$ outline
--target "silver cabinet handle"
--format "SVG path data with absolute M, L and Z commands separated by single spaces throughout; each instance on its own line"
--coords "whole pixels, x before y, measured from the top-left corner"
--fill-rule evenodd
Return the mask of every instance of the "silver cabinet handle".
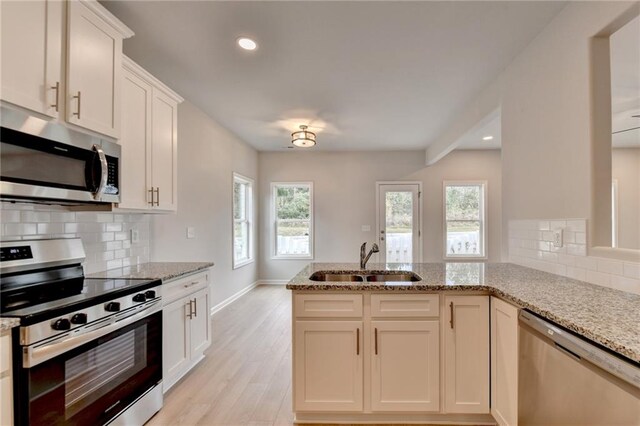
M 453 302 L 450 302 L 450 326 L 452 330 L 454 327 L 454 306 Z
M 197 298 L 195 298 L 193 299 L 194 309 L 194 317 L 197 317 Z
M 184 284 L 184 288 L 188 288 L 193 286 L 199 284 L 199 281 L 193 281 L 193 282 L 186 284 Z
M 50 88 L 54 90 L 55 90 L 55 103 L 52 105 L 49 106 L 56 109 L 54 110 L 59 113 L 59 98 L 60 86 L 60 82 L 56 82 L 55 86 L 51 86 Z
M 187 319 L 191 319 L 193 318 L 193 314 L 191 300 L 189 300 L 188 304 L 188 308 L 189 310 L 186 316 L 189 318 Z
M 81 93 L 82 92 L 78 91 L 76 96 L 71 97 L 78 100 L 77 104 L 77 112 L 76 112 L 71 115 L 76 115 L 79 120 L 81 117 Z
M 361 329 L 357 328 L 357 339 L 356 350 L 356 354 L 359 355 L 360 353 L 360 330 Z
M 156 189 L 156 206 L 159 206 L 159 201 L 160 197 L 159 196 L 159 192 L 160 188 L 158 186 Z
M 154 206 L 154 193 L 153 186 L 152 188 L 147 191 L 150 193 L 151 200 L 147 203 L 150 204 L 152 206 Z

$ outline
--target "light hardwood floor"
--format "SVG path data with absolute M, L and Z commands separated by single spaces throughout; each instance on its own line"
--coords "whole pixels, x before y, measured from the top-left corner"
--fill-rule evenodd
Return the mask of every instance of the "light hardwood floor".
M 164 408 L 151 419 L 148 425 L 287 425 L 294 423 L 291 407 L 291 293 L 282 286 L 259 286 L 213 316 L 212 344 L 205 354 L 205 359 L 165 395 Z

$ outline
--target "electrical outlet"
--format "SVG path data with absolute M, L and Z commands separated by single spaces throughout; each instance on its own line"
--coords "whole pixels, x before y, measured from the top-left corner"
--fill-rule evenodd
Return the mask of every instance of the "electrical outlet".
M 139 231 L 136 229 L 131 229 L 130 231 L 130 235 L 131 243 L 138 243 L 139 241 Z
M 561 248 L 563 245 L 563 229 L 560 228 L 553 231 L 553 246 L 557 248 Z
M 195 234 L 195 227 L 187 227 L 187 239 L 194 239 L 196 235 Z

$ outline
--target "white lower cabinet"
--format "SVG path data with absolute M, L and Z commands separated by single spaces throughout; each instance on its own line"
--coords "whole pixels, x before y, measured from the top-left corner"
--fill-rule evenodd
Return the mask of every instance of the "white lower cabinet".
M 163 388 L 165 392 L 181 378 L 203 358 L 204 352 L 211 344 L 210 299 L 208 273 L 201 273 L 171 282 L 164 285 L 163 290 Z
M 439 412 L 440 377 L 439 321 L 388 321 L 372 321 L 371 326 L 372 357 L 371 364 L 371 411 Z
M 491 304 L 491 413 L 500 426 L 513 426 L 518 424 L 518 351 L 519 345 L 518 308 L 492 296 Z
M 489 413 L 490 370 L 489 351 L 489 296 L 445 296 L 445 318 L 443 322 L 445 353 L 444 365 L 445 389 L 445 412 L 450 413 Z
M 363 325 L 362 321 L 341 321 L 337 320 L 317 321 L 295 321 L 294 372 L 294 411 L 330 411 L 335 412 L 363 410 Z
M 13 403 L 12 354 L 11 331 L 7 330 L 0 334 L 0 425 L 13 425 Z

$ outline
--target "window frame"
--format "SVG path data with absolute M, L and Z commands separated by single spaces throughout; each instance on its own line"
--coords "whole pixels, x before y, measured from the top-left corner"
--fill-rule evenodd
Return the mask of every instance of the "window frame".
M 442 244 L 443 250 L 443 259 L 448 261 L 465 260 L 487 260 L 488 256 L 487 252 L 488 246 L 487 242 L 488 238 L 487 209 L 488 181 L 484 180 L 444 180 L 442 194 L 443 210 L 443 240 Z M 449 221 L 447 218 L 447 198 L 446 189 L 450 186 L 481 186 L 480 215 L 480 246 L 482 250 L 482 254 L 476 255 L 460 254 L 448 255 L 447 241 L 448 229 L 447 225 Z
M 232 269 L 234 270 L 255 262 L 254 237 L 255 231 L 254 210 L 254 194 L 255 180 L 239 173 L 233 172 L 231 197 L 233 202 L 231 203 L 232 209 L 231 215 L 232 229 Z M 247 251 L 248 259 L 236 260 L 236 224 L 238 221 L 247 223 L 247 228 L 248 232 L 247 241 L 248 248 Z M 245 195 L 245 220 L 235 219 L 234 213 L 235 211 L 235 200 L 234 193 L 236 182 L 248 185 L 249 193 Z
M 314 259 L 314 199 L 313 182 L 309 181 L 288 181 L 286 182 L 271 182 L 270 209 L 270 232 L 271 240 L 270 244 L 271 260 L 310 260 Z M 277 237 L 276 233 L 277 217 L 276 206 L 277 188 L 282 187 L 299 187 L 301 186 L 308 186 L 310 199 L 309 204 L 309 255 L 279 255 L 277 252 Z

